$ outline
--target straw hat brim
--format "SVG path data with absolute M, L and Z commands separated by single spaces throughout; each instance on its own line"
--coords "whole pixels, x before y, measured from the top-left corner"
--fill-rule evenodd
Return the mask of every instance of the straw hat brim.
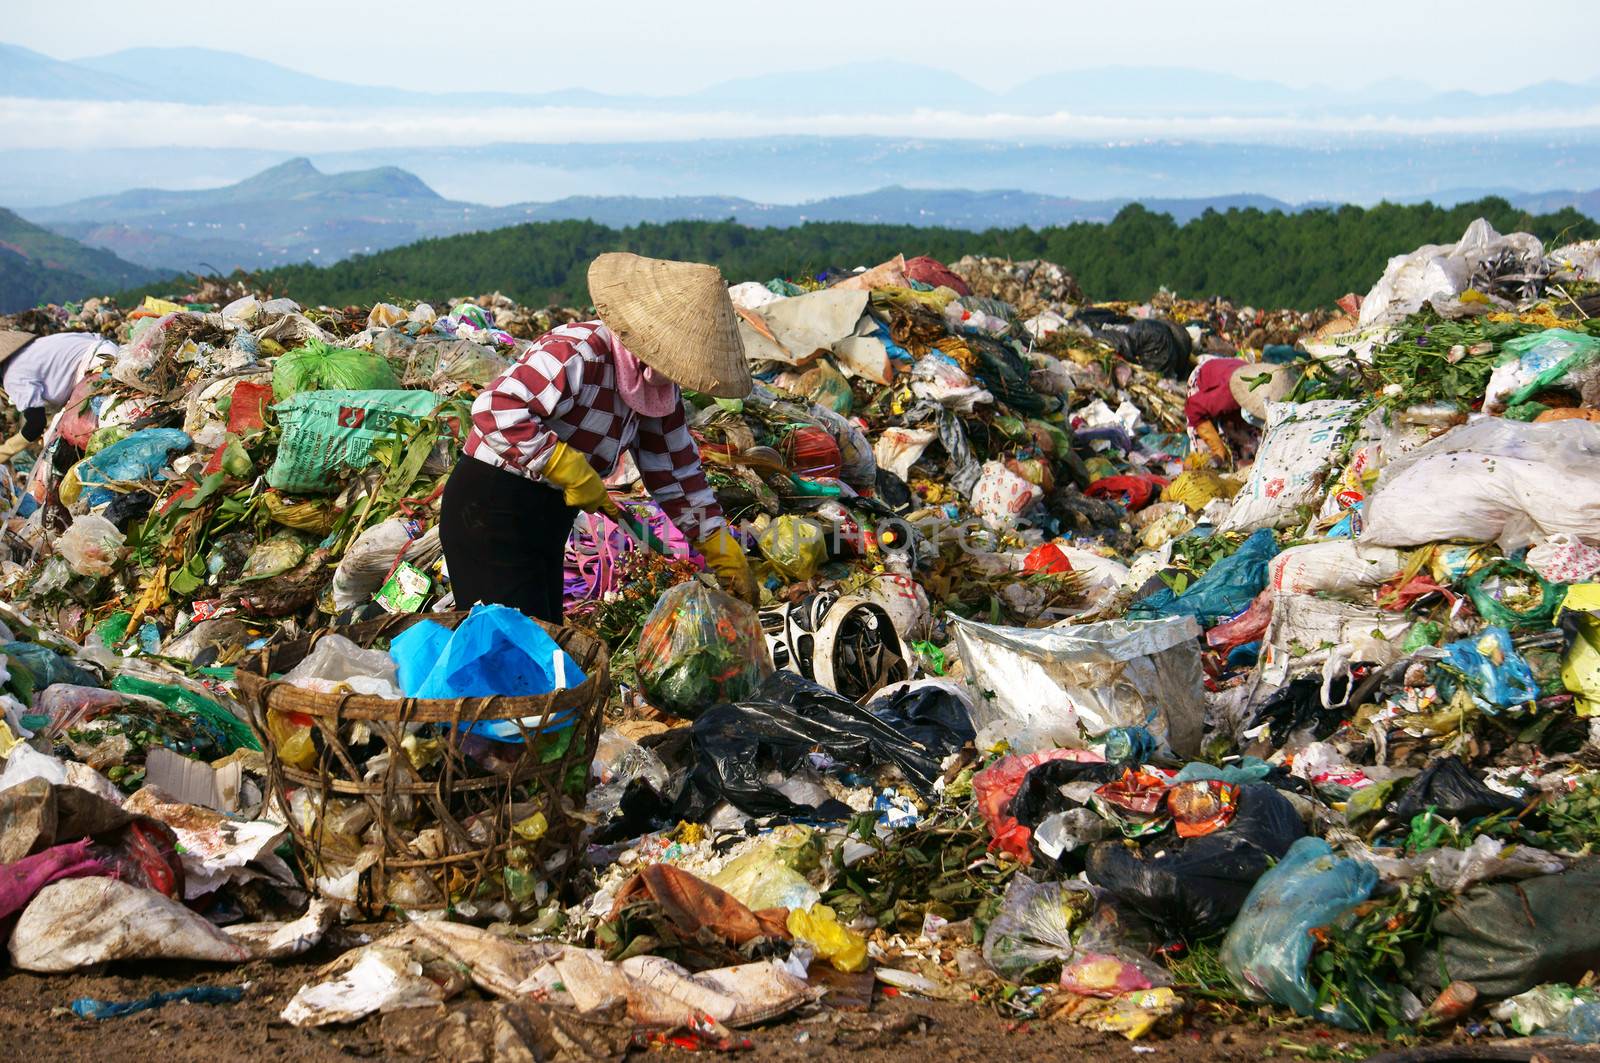
M 29 343 L 37 338 L 33 333 L 17 330 L 0 330 L 0 362 L 4 362 Z
M 1230 393 L 1243 411 L 1258 420 L 1265 421 L 1268 404 L 1283 400 L 1293 389 L 1297 381 L 1297 375 L 1289 366 L 1262 364 L 1247 364 L 1238 368 L 1229 379 Z M 1272 379 L 1253 388 L 1250 383 L 1264 373 L 1272 373 Z
M 589 291 L 599 317 L 642 362 L 658 371 L 683 388 L 725 398 L 741 398 L 750 393 L 752 381 L 737 323 L 737 315 L 719 271 L 714 266 L 648 258 L 621 251 L 598 255 L 588 270 Z

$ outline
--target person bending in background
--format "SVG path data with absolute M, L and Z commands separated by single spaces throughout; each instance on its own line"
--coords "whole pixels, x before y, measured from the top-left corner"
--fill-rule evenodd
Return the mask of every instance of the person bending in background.
M 40 337 L 24 331 L 4 330 L 0 332 L 0 387 L 21 416 L 21 429 L 0 445 L 0 464 L 6 464 L 41 439 L 51 417 L 67 402 L 74 388 L 101 354 L 116 354 L 117 344 L 92 333 L 69 332 Z
M 507 605 L 548 623 L 562 620 L 564 548 L 577 511 L 618 513 L 603 483 L 625 451 L 632 453 L 643 483 L 680 531 L 693 541 L 725 589 L 753 603 L 757 590 L 743 549 L 732 535 L 701 468 L 700 455 L 688 428 L 680 386 L 730 399 L 749 394 L 751 379 L 731 302 L 716 267 L 608 252 L 591 263 L 587 281 L 599 319 L 564 325 L 543 334 L 517 362 L 476 397 L 464 453 L 446 484 L 441 503 L 440 538 L 458 608 L 481 602 Z

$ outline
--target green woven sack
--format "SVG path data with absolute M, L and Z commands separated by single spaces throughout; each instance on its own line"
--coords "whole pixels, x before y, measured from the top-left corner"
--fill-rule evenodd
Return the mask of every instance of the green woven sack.
M 274 463 L 266 474 L 269 486 L 290 493 L 330 493 L 338 489 L 340 478 L 346 473 L 363 469 L 370 463 L 373 444 L 397 431 L 403 421 L 427 418 L 445 401 L 433 392 L 409 390 L 328 390 L 304 392 L 274 407 L 283 431 Z

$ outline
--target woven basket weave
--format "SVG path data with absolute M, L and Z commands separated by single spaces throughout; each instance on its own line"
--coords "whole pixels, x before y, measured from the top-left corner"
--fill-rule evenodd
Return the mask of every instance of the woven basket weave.
M 325 893 L 324 879 L 347 875 L 357 853 L 366 848 L 357 901 L 370 913 L 389 907 L 435 909 L 507 899 L 515 909 L 524 906 L 508 884 L 542 880 L 558 891 L 575 862 L 583 823 L 578 817 L 608 685 L 608 657 L 602 640 L 572 628 L 542 625 L 586 673 L 582 685 L 540 696 L 499 696 L 442 700 L 317 693 L 272 678 L 296 666 L 324 635 L 339 634 L 366 648 L 426 618 L 452 628 L 469 614 L 460 612 L 390 616 L 256 651 L 239 662 L 235 678 L 265 753 L 270 794 L 286 813 L 298 863 L 312 890 Z M 330 817 L 318 815 L 309 827 L 287 811 L 296 792 L 307 789 L 316 810 L 355 800 L 366 807 L 360 846 L 324 828 Z M 268 713 L 287 714 L 314 728 L 316 767 L 306 771 L 284 762 L 268 725 Z M 493 744 L 501 760 L 491 769 L 468 754 L 485 743 L 466 732 L 471 724 L 492 721 L 514 722 L 524 742 Z M 419 770 L 404 745 L 408 737 L 436 746 Z M 386 753 L 388 760 L 367 778 L 369 761 Z M 543 835 L 528 829 L 543 815 Z

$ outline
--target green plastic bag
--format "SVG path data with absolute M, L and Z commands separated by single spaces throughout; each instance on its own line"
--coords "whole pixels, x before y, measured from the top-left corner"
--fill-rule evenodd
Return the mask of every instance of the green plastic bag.
M 1548 329 L 1539 333 L 1523 336 L 1506 342 L 1502 349 L 1520 360 L 1548 361 L 1553 358 L 1560 358 L 1509 395 L 1505 401 L 1508 406 L 1527 404 L 1539 392 L 1562 381 L 1570 374 L 1586 367 L 1600 357 L 1600 339 L 1565 329 Z
M 275 402 L 284 402 L 303 392 L 326 390 L 398 390 L 402 385 L 387 361 L 379 356 L 360 351 L 336 347 L 314 340 L 305 346 L 281 355 L 273 366 L 272 383 Z
M 400 390 L 378 391 L 325 390 L 302 393 L 274 407 L 283 431 L 274 463 L 267 474 L 268 485 L 280 491 L 305 494 L 327 494 L 338 490 L 338 477 L 349 471 L 363 470 L 370 462 L 373 444 L 395 432 L 403 419 L 419 420 L 431 416 L 444 400 L 432 392 Z
M 1565 586 L 1548 583 L 1529 567 L 1515 560 L 1500 558 L 1483 565 L 1467 578 L 1464 588 L 1479 615 L 1489 624 L 1517 628 L 1543 628 L 1549 626 L 1556 609 L 1566 593 Z M 1492 579 L 1497 581 L 1499 597 L 1484 585 Z M 1502 597 L 1509 598 L 1515 594 L 1521 608 L 1506 604 Z
M 126 674 L 120 674 L 112 681 L 110 689 L 121 693 L 151 698 L 162 703 L 175 712 L 200 717 L 214 724 L 226 737 L 231 744 L 229 752 L 241 748 L 260 751 L 262 747 L 246 723 L 220 704 L 180 686 L 149 681 Z

